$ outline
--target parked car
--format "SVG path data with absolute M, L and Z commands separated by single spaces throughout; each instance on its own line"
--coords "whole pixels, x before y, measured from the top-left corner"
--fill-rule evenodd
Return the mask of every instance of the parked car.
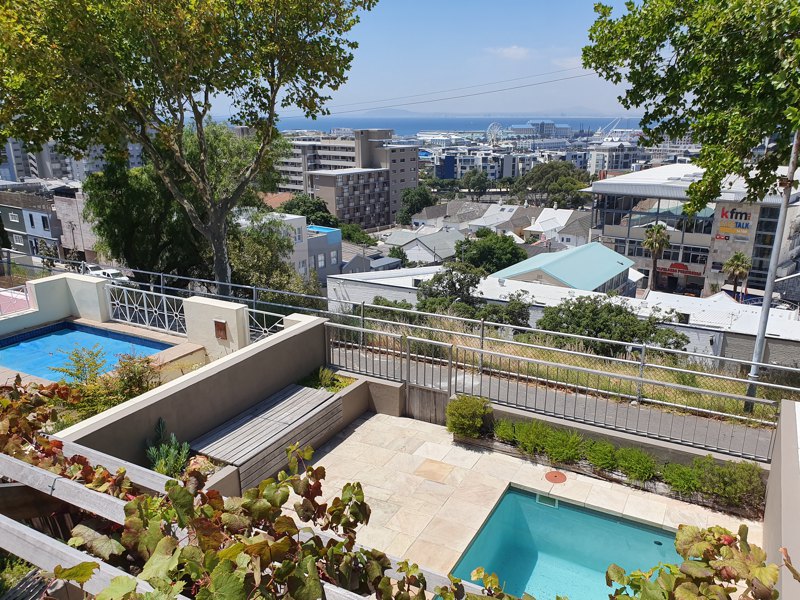
M 107 278 L 119 283 L 129 283 L 130 279 L 119 270 L 115 268 L 105 267 L 94 264 L 84 264 L 82 270 L 83 274 Z

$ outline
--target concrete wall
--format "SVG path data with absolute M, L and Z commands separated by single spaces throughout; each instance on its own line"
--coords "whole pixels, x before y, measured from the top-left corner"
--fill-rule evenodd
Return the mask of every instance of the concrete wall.
M 60 432 L 58 436 L 139 464 L 145 464 L 146 440 L 152 437 L 158 418 L 164 418 L 169 431 L 175 433 L 179 440 L 188 441 L 198 437 L 323 365 L 326 357 L 324 319 L 295 314 L 287 318 L 287 328 L 281 332 L 242 349 L 153 390 Z
M 27 285 L 31 309 L 0 316 L 0 336 L 8 335 L 72 317 L 89 319 L 98 322 L 107 322 L 110 316 L 104 289 L 106 281 L 99 278 L 75 274 L 60 274 L 32 281 L 28 281 Z
M 762 362 L 795 367 L 800 366 L 800 354 L 798 354 L 798 341 L 773 338 L 768 337 Z M 751 360 L 754 346 L 755 336 L 726 332 L 724 336 L 722 354 L 724 356 L 744 360 Z
M 249 317 L 247 307 L 242 304 L 201 297 L 190 297 L 183 302 L 188 342 L 204 346 L 209 357 L 214 360 L 230 354 L 249 345 Z M 215 320 L 224 322 L 226 339 L 217 339 L 215 332 Z
M 800 506 L 800 406 L 795 402 L 783 400 L 781 408 L 781 412 L 771 466 L 771 472 L 767 487 L 766 508 L 764 518 L 764 548 L 767 553 L 768 561 L 779 564 L 783 561 L 778 549 L 786 546 L 797 565 L 800 554 L 800 519 L 798 519 L 798 506 Z M 793 579 L 786 569 L 781 569 L 778 587 L 781 598 L 800 598 L 800 584 Z
M 226 465 L 211 475 L 206 482 L 205 489 L 208 490 L 214 489 L 220 492 L 224 496 L 241 496 L 241 488 L 238 468 L 232 465 Z

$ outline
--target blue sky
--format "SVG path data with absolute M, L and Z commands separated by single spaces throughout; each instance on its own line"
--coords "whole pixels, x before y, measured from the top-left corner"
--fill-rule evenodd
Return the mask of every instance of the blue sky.
M 359 43 L 347 83 L 335 93 L 330 105 L 331 112 L 359 110 L 368 106 L 350 104 L 413 95 L 419 97 L 380 103 L 372 106 L 388 105 L 512 86 L 586 73 L 581 69 L 534 78 L 431 96 L 422 94 L 579 67 L 581 48 L 588 42 L 587 31 L 594 19 L 593 0 L 381 0 L 371 12 L 365 14 L 350 36 Z M 519 113 L 575 116 L 620 115 L 625 113 L 616 100 L 619 91 L 593 74 L 587 77 L 487 95 L 405 106 L 400 109 L 423 113 L 444 113 L 478 115 Z

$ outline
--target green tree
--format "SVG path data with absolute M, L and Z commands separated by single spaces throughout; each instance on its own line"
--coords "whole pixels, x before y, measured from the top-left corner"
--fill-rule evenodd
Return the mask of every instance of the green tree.
M 647 319 L 639 319 L 635 312 L 624 302 L 615 301 L 610 298 L 598 296 L 581 296 L 574 299 L 568 299 L 555 306 L 544 307 L 543 314 L 537 322 L 537 328 L 544 330 L 612 340 L 620 342 L 653 344 L 664 348 L 683 349 L 689 340 L 685 335 L 661 324 L 674 321 L 673 315 L 653 311 Z M 624 347 L 620 345 L 591 341 L 583 341 L 584 347 L 601 355 L 611 356 L 624 351 Z
M 150 165 L 129 170 L 126 162 L 113 158 L 103 171 L 90 175 L 84 183 L 86 197 L 84 217 L 90 222 L 106 255 L 134 269 L 154 272 L 206 277 L 210 274 L 206 268 L 209 252 L 207 242 L 192 226 L 186 214 L 167 191 Z M 144 283 L 143 276 L 136 277 Z
M 376 245 L 376 240 L 362 229 L 358 224 L 350 223 L 340 224 L 340 228 L 342 233 L 342 238 L 347 241 L 357 244 L 372 246 Z
M 335 216 L 331 214 L 324 200 L 304 193 L 294 195 L 291 199 L 284 202 L 278 208 L 279 211 L 285 213 L 305 216 L 309 224 L 330 227 L 339 227 L 339 221 Z
M 413 216 L 421 211 L 426 207 L 435 205 L 438 202 L 427 186 L 421 185 L 414 188 L 407 188 L 402 191 L 401 207 L 397 216 L 397 222 L 402 225 L 411 225 Z
M 577 208 L 586 203 L 590 195 L 579 191 L 589 184 L 590 177 L 587 171 L 578 168 L 569 161 L 552 161 L 534 165 L 530 171 L 515 181 L 512 188 L 512 192 L 521 202 L 532 201 L 537 207 L 546 203 L 550 205 L 554 204 L 559 208 Z
M 444 298 L 449 299 L 473 306 L 477 303 L 476 288 L 485 275 L 483 270 L 466 263 L 454 262 L 447 265 L 430 279 L 421 283 L 418 288 L 418 300 L 424 300 L 431 298 Z
M 472 169 L 463 176 L 460 181 L 462 186 L 466 188 L 473 198 L 473 200 L 477 201 L 488 191 L 490 183 L 488 175 L 485 171 L 474 169 Z
M 455 247 L 456 257 L 461 261 L 483 270 L 488 273 L 493 273 L 526 259 L 528 254 L 509 236 L 500 235 L 488 229 L 479 230 L 475 239 L 467 239 L 458 241 Z
M 626 3 L 624 14 L 615 18 L 611 7 L 600 3 L 594 5 L 598 16 L 589 31 L 590 44 L 583 49 L 583 65 L 624 89 L 620 101 L 626 109 L 643 109 L 644 143 L 655 144 L 667 137 L 675 139 L 688 135 L 703 146 L 694 162 L 706 170 L 702 179 L 689 185 L 690 211 L 694 212 L 719 196 L 725 177 L 737 174 L 747 182 L 749 201 L 759 200 L 776 185 L 776 168 L 791 163 L 790 156 L 800 145 L 800 41 L 800 15 L 796 0 L 700 0 L 688 3 L 671 0 L 648 0 Z M 766 154 L 756 156 L 752 150 L 769 138 L 775 143 Z
M 393 246 L 388 253 L 388 257 L 400 259 L 401 261 L 401 266 L 403 267 L 407 266 L 408 262 L 408 258 L 406 252 L 402 248 L 398 246 Z
M 744 252 L 737 251 L 727 259 L 723 265 L 723 272 L 729 277 L 733 278 L 733 298 L 736 299 L 738 283 L 742 280 L 747 277 L 752 267 L 752 261 Z
M 234 283 L 267 288 L 278 288 L 288 282 L 295 272 L 287 260 L 293 250 L 293 237 L 287 226 L 281 221 L 274 218 L 267 211 L 251 211 L 248 216 L 248 224 L 231 227 L 230 238 L 232 277 Z
M 358 21 L 358 11 L 372 9 L 376 0 L 323 0 L 313 3 L 202 0 L 200 4 L 168 0 L 86 1 L 37 0 L 7 3 L 0 10 L 0 35 L 3 39 L 0 72 L 0 138 L 14 137 L 38 146 L 54 138 L 62 151 L 77 155 L 97 144 L 118 148 L 127 140 L 138 143 L 169 191 L 185 210 L 194 228 L 207 239 L 213 251 L 213 269 L 220 293 L 227 293 L 231 275 L 227 241 L 228 218 L 254 180 L 270 168 L 280 152 L 277 124 L 279 108 L 296 106 L 309 118 L 322 113 L 329 93 L 345 82 L 356 44 L 345 36 Z M 252 151 L 235 157 L 235 168 L 222 178 L 215 175 L 221 157 L 209 147 L 209 120 L 213 97 L 231 97 L 231 123 L 252 128 Z
M 657 262 L 661 257 L 664 250 L 670 247 L 670 242 L 666 227 L 662 224 L 657 224 L 648 228 L 642 246 L 650 252 L 652 260 L 652 266 L 649 281 L 649 289 L 653 290 L 657 290 Z

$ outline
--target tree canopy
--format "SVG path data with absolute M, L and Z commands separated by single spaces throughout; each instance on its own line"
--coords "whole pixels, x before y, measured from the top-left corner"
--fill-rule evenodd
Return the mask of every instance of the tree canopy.
M 358 244 L 371 246 L 376 245 L 377 241 L 371 236 L 364 231 L 360 225 L 353 223 L 344 223 L 339 226 L 341 230 L 343 239 L 350 242 Z
M 645 110 L 641 122 L 647 143 L 657 143 L 668 137 L 674 139 L 689 135 L 703 147 L 694 162 L 705 169 L 703 179 L 689 186 L 690 211 L 696 211 L 718 197 L 726 177 L 737 174 L 747 180 L 749 201 L 760 200 L 768 191 L 776 189 L 776 168 L 789 163 L 791 140 L 800 126 L 800 15 L 796 0 L 700 0 L 688 3 L 670 0 L 648 0 L 626 3 L 624 14 L 615 18 L 611 6 L 596 4 L 597 19 L 589 31 L 590 44 L 583 49 L 583 64 L 608 80 L 625 86 L 620 101 L 625 108 Z M 757 155 L 753 152 L 768 137 L 775 143 L 766 154 Z
M 193 228 L 186 214 L 167 191 L 150 166 L 128 169 L 127 160 L 111 159 L 104 171 L 90 175 L 84 183 L 84 190 L 86 194 L 85 217 L 92 225 L 104 254 L 134 269 L 187 276 L 207 277 L 211 274 L 207 266 L 210 253 L 206 240 Z
M 412 216 L 427 207 L 435 205 L 438 202 L 427 186 L 419 184 L 416 188 L 405 188 L 402 193 L 401 206 L 397 216 L 397 222 L 402 225 L 410 225 L 412 222 Z
M 422 282 L 418 288 L 418 299 L 423 300 L 430 298 L 448 298 L 470 305 L 477 304 L 476 289 L 481 280 L 486 274 L 483 270 L 466 263 L 458 262 L 452 262 L 447 264 L 429 280 Z
M 686 335 L 660 324 L 674 321 L 673 315 L 654 310 L 648 318 L 640 319 L 626 303 L 599 296 L 581 296 L 574 299 L 568 299 L 557 305 L 545 307 L 542 315 L 537 322 L 537 328 L 550 331 L 573 334 L 623 342 L 652 344 L 661 347 L 682 350 L 689 341 Z M 624 352 L 624 346 L 602 342 L 584 341 L 583 344 L 590 350 L 599 354 L 609 356 Z
M 465 174 L 461 179 L 461 185 L 466 188 L 476 201 L 480 199 L 488 190 L 490 185 L 490 181 L 487 173 L 482 170 L 472 169 Z
M 467 239 L 458 241 L 455 247 L 456 257 L 463 262 L 484 270 L 488 273 L 493 273 L 526 259 L 528 254 L 509 236 L 500 235 L 488 229 L 480 229 L 475 239 Z
M 339 227 L 339 222 L 338 218 L 331 214 L 324 200 L 304 193 L 293 195 L 291 199 L 284 202 L 279 206 L 279 211 L 286 213 L 305 216 L 309 224 L 332 227 Z
M 522 201 L 531 201 L 538 206 L 546 203 L 550 205 L 554 204 L 559 208 L 577 208 L 586 203 L 590 196 L 579 191 L 589 185 L 590 177 L 587 171 L 578 168 L 571 162 L 558 160 L 534 165 L 530 171 L 515 181 L 512 187 L 512 192 Z
M 307 118 L 323 113 L 328 93 L 344 84 L 356 44 L 345 36 L 358 21 L 358 11 L 372 9 L 376 0 L 322 0 L 312 3 L 235 0 L 201 0 L 197 2 L 166 0 L 66 0 L 9 1 L 0 8 L 0 98 L 0 139 L 14 137 L 37 146 L 55 138 L 61 150 L 76 155 L 98 145 L 120 148 L 126 141 L 139 142 L 157 174 L 188 215 L 192 224 L 212 245 L 215 275 L 225 293 L 231 275 L 227 249 L 227 217 L 259 174 L 268 171 L 281 149 L 276 125 L 279 109 L 295 105 Z M 216 158 L 209 150 L 209 121 L 214 97 L 231 98 L 230 123 L 250 127 L 253 147 L 233 161 L 237 168 L 225 179 L 214 178 Z M 187 134 L 195 143 L 186 144 Z

